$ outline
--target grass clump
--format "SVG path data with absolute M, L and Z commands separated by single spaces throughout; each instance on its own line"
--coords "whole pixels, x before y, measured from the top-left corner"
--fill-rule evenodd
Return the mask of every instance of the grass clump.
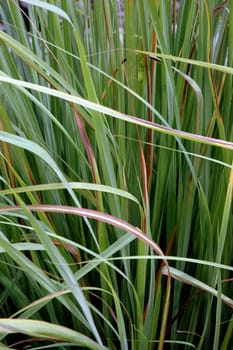
M 124 20 L 119 20 L 119 3 L 115 1 L 51 1 L 26 0 L 28 13 L 20 7 L 21 1 L 9 0 L 1 3 L 0 100 L 0 213 L 1 305 L 0 320 L 1 348 L 21 349 L 27 345 L 32 349 L 68 349 L 75 347 L 94 349 L 229 349 L 233 346 L 232 329 L 232 270 L 232 198 L 233 172 L 232 168 L 233 132 L 232 124 L 233 2 L 216 0 L 124 1 Z

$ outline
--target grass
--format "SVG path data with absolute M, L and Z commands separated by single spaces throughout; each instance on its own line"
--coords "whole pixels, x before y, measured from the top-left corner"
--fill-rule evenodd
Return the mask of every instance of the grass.
M 124 1 L 124 27 L 119 30 L 117 1 L 51 1 L 28 0 L 28 29 L 17 1 L 7 0 L 0 5 L 3 28 L 0 32 L 0 185 L 0 306 L 0 349 L 69 349 L 73 348 L 102 349 L 230 349 L 233 345 L 232 233 L 233 229 L 232 202 L 233 172 L 232 84 L 233 64 L 233 1 L 207 0 L 153 1 Z

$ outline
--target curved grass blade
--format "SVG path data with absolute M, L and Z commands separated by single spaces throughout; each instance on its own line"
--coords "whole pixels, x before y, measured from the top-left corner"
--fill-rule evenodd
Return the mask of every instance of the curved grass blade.
M 136 52 L 134 53 L 139 53 L 144 54 L 156 59 L 157 57 L 160 58 L 165 59 L 176 62 L 180 62 L 185 63 L 203 68 L 205 68 L 215 70 L 224 73 L 228 74 L 233 75 L 233 68 L 226 66 L 221 65 L 208 62 L 204 61 L 197 60 L 170 55 L 171 54 L 157 53 L 152 52 L 137 50 L 133 50 Z
M 53 341 L 64 341 L 75 342 L 79 346 L 87 347 L 88 349 L 99 350 L 107 350 L 106 346 L 101 346 L 97 343 L 88 337 L 78 332 L 63 326 L 57 325 L 42 321 L 35 320 L 19 319 L 8 319 L 0 318 L 0 333 L 5 335 L 13 333 L 21 333 L 26 334 L 30 336 L 47 339 Z
M 79 208 L 67 206 L 47 205 L 25 205 L 25 209 L 26 208 L 31 211 L 58 213 L 63 213 L 85 217 L 99 221 L 101 221 L 114 226 L 120 229 L 125 232 L 127 232 L 131 234 L 137 238 L 141 240 L 146 244 L 159 255 L 163 257 L 164 255 L 160 247 L 151 239 L 147 236 L 138 228 L 121 219 L 115 217 L 111 215 L 94 210 L 83 208 Z M 0 213 L 3 213 L 21 211 L 22 209 L 21 207 L 16 205 L 17 206 L 1 207 L 0 209 Z M 166 260 L 163 261 L 167 266 Z
M 140 204 L 136 197 L 129 193 L 129 192 L 110 186 L 108 186 L 100 184 L 91 183 L 75 182 L 68 182 L 71 189 L 76 190 L 101 191 L 99 192 L 107 193 L 115 195 L 120 196 L 123 198 L 128 199 L 136 203 L 142 211 L 142 208 L 140 208 Z M 51 183 L 49 184 L 44 184 L 29 186 L 24 186 L 12 189 L 0 190 L 0 195 L 8 195 L 16 193 L 36 192 L 39 191 L 49 191 L 66 189 L 66 187 L 64 183 Z
M 181 282 L 183 282 L 196 288 L 203 290 L 216 297 L 218 297 L 218 291 L 205 283 L 183 272 L 172 267 L 169 268 L 169 269 L 171 277 Z M 233 300 L 223 294 L 221 294 L 221 300 L 230 307 L 233 308 Z M 168 267 L 164 266 L 162 272 L 165 275 L 167 275 L 167 268 Z
M 97 111 L 115 118 L 119 120 L 123 120 L 136 125 L 151 129 L 158 132 L 170 135 L 197 142 L 214 146 L 228 149 L 233 150 L 233 143 L 226 141 L 203 136 L 159 125 L 159 124 L 144 120 L 137 117 L 131 116 L 93 102 L 87 100 L 82 98 L 59 91 L 35 84 L 30 83 L 14 79 L 0 75 L 0 81 L 27 88 L 57 97 L 67 101 L 75 103 L 89 109 Z

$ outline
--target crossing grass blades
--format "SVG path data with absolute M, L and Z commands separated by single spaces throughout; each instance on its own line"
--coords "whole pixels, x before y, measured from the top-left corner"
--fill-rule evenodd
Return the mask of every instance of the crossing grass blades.
M 0 39 L 0 292 L 0 349 L 7 349 L 157 349 L 204 349 L 225 350 L 233 348 L 233 298 L 232 236 L 233 228 L 232 203 L 233 172 L 232 168 L 233 142 L 232 116 L 233 32 L 233 1 L 211 0 L 145 1 L 109 1 L 7 0 L 0 3 L 1 26 Z

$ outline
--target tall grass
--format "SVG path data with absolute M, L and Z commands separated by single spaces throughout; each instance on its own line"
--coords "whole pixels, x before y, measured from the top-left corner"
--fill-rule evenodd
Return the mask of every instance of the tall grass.
M 0 33 L 0 139 L 1 143 L 0 164 L 0 288 L 0 348 L 67 349 L 77 347 L 93 349 L 231 349 L 233 345 L 232 293 L 233 231 L 232 202 L 233 172 L 232 168 L 233 134 L 232 122 L 233 26 L 233 1 L 207 0 L 156 1 L 152 0 L 124 1 L 124 27 L 119 28 L 118 1 L 27 0 L 29 14 L 23 13 L 17 0 L 1 1 L 0 10 L 3 29 Z

